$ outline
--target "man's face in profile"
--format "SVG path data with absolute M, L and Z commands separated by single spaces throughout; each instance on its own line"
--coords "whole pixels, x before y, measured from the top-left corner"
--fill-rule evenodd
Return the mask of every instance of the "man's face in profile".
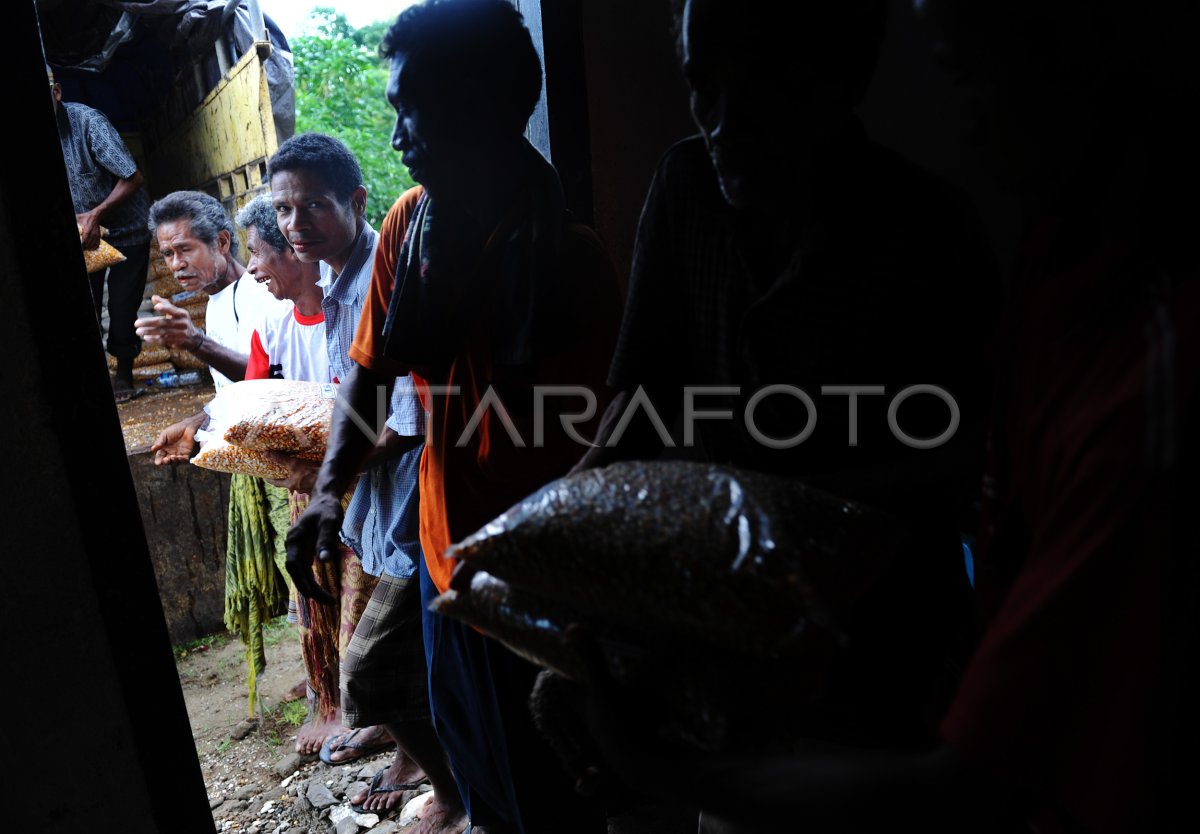
M 394 149 L 399 152 L 414 181 L 420 183 L 433 198 L 452 199 L 470 185 L 467 172 L 471 170 L 470 145 L 464 136 L 465 125 L 462 118 L 453 118 L 448 111 L 453 108 L 448 99 L 430 94 L 427 86 L 415 83 L 413 77 L 419 70 L 405 53 L 399 53 L 392 58 L 386 95 L 397 116 L 391 142 Z

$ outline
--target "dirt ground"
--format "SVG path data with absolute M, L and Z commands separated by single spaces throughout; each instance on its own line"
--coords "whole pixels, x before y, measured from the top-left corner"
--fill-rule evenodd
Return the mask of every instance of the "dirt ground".
M 186 386 L 173 389 L 147 389 L 144 394 L 117 406 L 128 455 L 146 451 L 157 437 L 161 430 L 183 418 L 197 413 L 215 395 L 212 384 Z
M 247 680 L 243 646 L 238 638 L 223 634 L 176 649 L 177 666 L 217 832 L 256 832 L 260 834 L 317 834 L 349 830 L 396 834 L 410 827 L 400 825 L 399 807 L 384 821 L 370 815 L 359 816 L 354 830 L 345 821 L 339 829 L 332 820 L 351 815 L 347 797 L 392 759 L 390 753 L 362 759 L 351 765 L 330 768 L 315 757 L 301 758 L 295 755 L 296 724 L 303 716 L 303 700 L 290 700 L 289 691 L 305 678 L 296 631 L 279 618 L 265 632 L 267 667 L 258 680 L 257 721 L 247 722 Z M 322 800 L 310 801 L 318 785 L 326 787 L 334 804 L 319 808 Z

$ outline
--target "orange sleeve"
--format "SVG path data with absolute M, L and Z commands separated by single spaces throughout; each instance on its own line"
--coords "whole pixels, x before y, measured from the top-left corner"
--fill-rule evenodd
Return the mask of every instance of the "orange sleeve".
M 350 358 L 363 367 L 392 376 L 402 376 L 410 370 L 401 364 L 384 356 L 382 332 L 386 319 L 395 281 L 396 265 L 407 229 L 418 201 L 424 192 L 418 185 L 402 194 L 392 206 L 381 225 L 372 271 L 371 284 L 349 353 Z

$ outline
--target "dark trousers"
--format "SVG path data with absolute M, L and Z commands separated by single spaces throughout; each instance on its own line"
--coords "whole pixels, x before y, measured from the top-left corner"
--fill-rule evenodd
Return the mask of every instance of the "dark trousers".
M 106 348 L 108 353 L 117 358 L 133 359 L 140 352 L 141 342 L 136 334 L 134 325 L 144 294 L 147 275 L 149 246 L 149 241 L 139 244 L 119 247 L 126 260 L 108 268 L 108 302 L 109 328 Z M 98 321 L 101 319 L 105 276 L 103 270 L 89 275 L 93 300 Z
M 540 736 L 529 713 L 528 699 L 539 669 L 466 625 L 427 610 L 437 592 L 422 561 L 420 566 L 425 648 L 429 672 L 429 695 L 434 724 L 473 826 L 487 826 L 489 833 L 544 834 L 570 831 L 574 834 L 599 834 L 607 830 L 602 808 L 577 796 L 557 758 Z

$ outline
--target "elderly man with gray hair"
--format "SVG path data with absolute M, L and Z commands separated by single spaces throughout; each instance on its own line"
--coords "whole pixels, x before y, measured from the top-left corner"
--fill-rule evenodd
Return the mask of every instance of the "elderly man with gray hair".
M 253 281 L 240 281 L 247 268 L 237 260 L 238 242 L 232 221 L 221 203 L 207 194 L 193 191 L 172 192 L 150 207 L 149 228 L 157 238 L 161 255 L 186 291 L 203 291 L 209 295 L 205 331 L 196 327 L 185 310 L 158 296 L 153 298 L 156 315 L 136 321 L 138 335 L 149 343 L 188 350 L 209 365 L 218 389 L 228 382 L 243 379 L 253 328 L 276 302 Z
M 286 306 L 253 279 L 237 257 L 238 241 L 232 220 L 220 202 L 201 191 L 174 191 L 150 207 L 149 228 L 157 238 L 161 254 L 185 290 L 209 293 L 204 330 L 197 327 L 184 309 L 157 295 L 153 298 L 156 316 L 138 319 L 137 333 L 148 343 L 186 349 L 209 365 L 216 388 L 244 378 L 254 330 L 269 314 Z M 250 476 L 233 475 L 230 484 L 225 601 L 225 626 L 239 634 L 246 646 L 249 691 L 248 712 L 253 716 L 257 675 L 266 667 L 261 627 L 286 591 L 273 570 L 288 528 L 287 493 Z M 186 462 L 194 451 L 196 431 L 208 420 L 203 410 L 165 429 L 151 447 L 158 465 Z M 271 520 L 271 529 L 266 529 L 261 520 L 265 514 Z

